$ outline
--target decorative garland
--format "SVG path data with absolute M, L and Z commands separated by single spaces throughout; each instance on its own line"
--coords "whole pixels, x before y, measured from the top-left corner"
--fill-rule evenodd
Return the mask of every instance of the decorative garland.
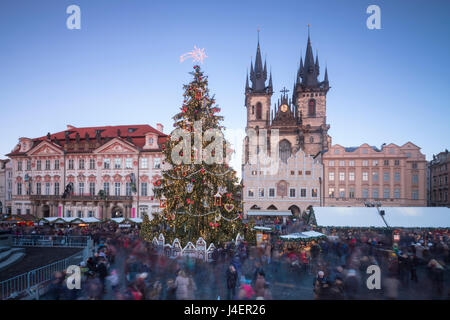
M 230 172 L 232 172 L 232 169 L 228 169 L 226 172 L 222 173 L 215 173 L 211 172 L 206 169 L 202 168 L 202 169 L 196 171 L 184 177 L 179 177 L 181 178 L 175 177 L 167 173 L 163 173 L 166 175 L 175 180 L 180 180 L 187 179 L 196 174 L 202 171 L 205 172 L 206 172 L 212 175 L 221 176 L 225 175 Z

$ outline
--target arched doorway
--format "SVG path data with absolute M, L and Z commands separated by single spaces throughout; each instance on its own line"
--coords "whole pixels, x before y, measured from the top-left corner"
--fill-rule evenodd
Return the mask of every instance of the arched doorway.
M 48 205 L 43 205 L 42 208 L 42 213 L 43 217 L 50 217 L 50 209 Z
M 269 210 L 278 210 L 277 207 L 272 204 L 273 205 L 271 205 L 266 209 Z
M 293 205 L 289 207 L 288 210 L 290 210 L 293 216 L 296 217 L 300 217 L 300 215 L 301 211 L 299 207 L 295 205 Z
M 121 207 L 117 206 L 116 206 L 111 209 L 111 218 L 122 218 L 124 217 L 123 213 L 123 209 Z

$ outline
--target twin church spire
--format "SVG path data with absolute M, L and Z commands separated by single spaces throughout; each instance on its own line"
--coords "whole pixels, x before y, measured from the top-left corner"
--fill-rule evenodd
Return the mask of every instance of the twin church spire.
M 328 91 L 329 85 L 327 69 L 325 71 L 324 80 L 319 82 L 318 78 L 320 73 L 319 59 L 317 53 L 315 60 L 314 57 L 310 37 L 308 31 L 308 39 L 304 63 L 302 56 L 300 59 L 300 65 L 297 74 L 296 80 L 294 84 L 293 100 L 295 100 L 296 91 L 314 90 L 324 90 Z M 254 67 L 251 61 L 250 74 L 251 87 L 247 76 L 245 93 L 266 93 L 273 94 L 272 74 L 270 73 L 268 85 L 266 87 L 267 75 L 267 66 L 265 61 L 263 66 L 262 62 L 260 45 L 258 36 L 258 42 Z

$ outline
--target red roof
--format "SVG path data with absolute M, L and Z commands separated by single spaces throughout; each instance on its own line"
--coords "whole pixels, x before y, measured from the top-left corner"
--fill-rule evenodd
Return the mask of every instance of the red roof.
M 95 143 L 97 132 L 100 131 L 101 141 L 101 145 L 114 138 L 118 138 L 118 130 L 120 130 L 120 138 L 129 143 L 135 145 L 138 149 L 142 149 L 145 144 L 145 134 L 152 133 L 158 135 L 158 145 L 160 145 L 166 141 L 167 135 L 157 130 L 149 125 L 120 125 L 118 126 L 111 126 L 91 127 L 79 128 L 71 127 L 64 131 L 58 132 L 50 135 L 50 141 L 59 145 L 63 148 L 66 142 L 66 132 L 69 132 L 69 145 L 75 143 L 77 132 L 79 135 L 80 144 L 84 144 L 86 133 L 89 135 L 89 140 Z M 45 140 L 48 140 L 48 135 L 32 139 L 33 143 L 32 148 L 33 148 Z M 25 155 L 25 153 L 19 149 L 6 155 L 11 156 Z M 90 152 L 94 149 L 85 152 L 83 147 L 82 149 L 76 151 L 69 148 L 67 152 L 77 153 Z M 142 150 L 143 151 L 162 151 L 159 147 L 158 149 Z M 98 148 L 99 146 L 94 147 Z

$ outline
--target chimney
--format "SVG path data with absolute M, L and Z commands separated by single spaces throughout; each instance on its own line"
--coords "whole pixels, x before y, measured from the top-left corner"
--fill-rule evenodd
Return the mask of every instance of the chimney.
M 163 129 L 164 127 L 161 123 L 157 123 L 156 125 L 158 132 L 159 130 L 162 134 L 163 133 Z

